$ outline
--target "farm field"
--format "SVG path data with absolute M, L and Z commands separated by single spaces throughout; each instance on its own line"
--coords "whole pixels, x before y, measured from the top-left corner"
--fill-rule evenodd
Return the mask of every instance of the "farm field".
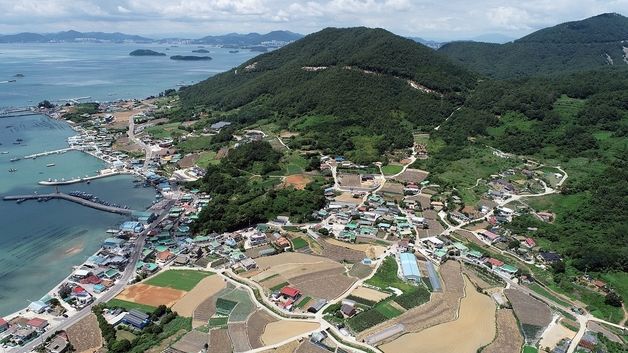
M 297 237 L 292 239 L 292 245 L 294 250 L 296 250 L 304 248 L 308 246 L 308 243 L 304 239 L 300 237 Z
M 383 173 L 388 176 L 391 175 L 393 175 L 399 173 L 403 170 L 403 166 L 402 165 L 394 164 L 389 164 L 381 167 Z
M 204 278 L 214 274 L 211 272 L 192 270 L 167 270 L 143 282 L 145 284 L 161 287 L 165 287 L 185 291 L 190 291 Z
M 325 240 L 321 239 L 318 241 L 322 248 L 322 255 L 327 258 L 331 259 L 335 261 L 342 262 L 358 263 L 363 260 L 366 256 L 365 252 L 363 251 L 348 248 L 344 245 L 336 245 L 332 242 Z M 331 240 L 336 240 L 334 239 L 328 239 Z
M 524 342 L 518 327 L 516 319 L 512 310 L 510 309 L 498 309 L 496 317 L 497 317 L 497 335 L 493 342 L 487 346 L 481 351 L 484 353 L 490 353 L 519 352 Z
M 538 337 L 551 321 L 552 315 L 550 308 L 545 303 L 541 302 L 521 291 L 513 289 L 505 289 L 504 292 L 511 303 L 515 314 L 522 327 L 525 339 L 527 343 L 537 342 L 536 341 Z
M 72 345 L 77 353 L 96 352 L 102 345 L 102 335 L 95 314 L 91 313 L 67 329 L 66 331 L 69 341 Z
M 374 259 L 379 257 L 383 255 L 386 249 L 386 247 L 378 245 L 368 244 L 357 244 L 340 241 L 336 239 L 326 239 L 325 242 L 330 244 L 343 247 L 354 250 L 361 251 L 365 253 L 368 258 Z
M 431 353 L 435 352 L 444 353 L 475 353 L 477 349 L 491 342 L 495 334 L 495 305 L 492 299 L 476 291 L 470 281 L 465 277 L 465 288 L 466 296 L 462 299 L 459 311 L 459 317 L 455 320 L 432 327 L 417 333 L 408 333 L 395 340 L 380 347 L 385 353 Z
M 320 325 L 314 322 L 292 321 L 283 320 L 269 323 L 266 327 L 261 337 L 261 341 L 266 345 L 271 345 L 301 334 L 316 330 Z
M 351 295 L 362 298 L 372 301 L 377 302 L 386 298 L 390 296 L 390 294 L 373 289 L 361 286 L 360 286 L 351 292 Z
M 117 307 L 122 308 L 126 310 L 136 309 L 144 312 L 149 313 L 153 312 L 156 308 L 156 306 L 147 305 L 119 299 L 115 298 L 107 302 L 107 307 Z
M 298 190 L 303 190 L 312 180 L 311 178 L 303 174 L 293 174 L 295 175 L 290 175 L 286 177 L 283 181 L 283 186 L 286 187 L 293 187 Z
M 220 276 L 210 276 L 204 278 L 190 291 L 185 294 L 177 303 L 173 305 L 172 309 L 182 316 L 188 317 L 192 317 L 194 311 L 200 303 L 222 290 L 226 285 L 225 281 Z
M 233 349 L 232 350 L 232 345 L 230 337 L 229 337 L 227 329 L 219 329 L 215 330 L 211 330 L 210 333 L 209 345 L 211 353 L 232 353 Z
M 180 351 L 185 352 L 199 352 L 203 350 L 205 344 L 208 342 L 209 336 L 208 334 L 196 330 L 192 330 L 184 335 L 180 340 L 175 343 L 172 347 Z
M 249 338 L 250 344 L 252 348 L 258 348 L 263 346 L 263 343 L 261 341 L 261 337 L 267 325 L 273 322 L 276 322 L 277 320 L 269 314 L 262 310 L 258 310 L 250 316 L 247 322 L 247 334 Z
M 419 183 L 426 179 L 429 174 L 428 172 L 417 169 L 407 168 L 404 172 L 394 178 L 394 179 L 402 182 L 409 183 L 407 182 Z
M 142 304 L 156 307 L 160 305 L 172 306 L 187 293 L 181 290 L 170 288 L 151 285 L 143 283 L 138 283 L 125 288 L 116 298 L 124 301 Z

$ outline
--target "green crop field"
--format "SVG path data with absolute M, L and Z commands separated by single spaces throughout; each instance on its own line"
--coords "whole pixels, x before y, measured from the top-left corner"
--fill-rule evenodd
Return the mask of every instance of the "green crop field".
M 373 309 L 376 310 L 389 319 L 391 319 L 398 316 L 402 313 L 402 311 L 394 307 L 389 303 L 391 302 L 384 302 L 374 307 L 376 308 Z
M 288 285 L 290 283 L 286 282 L 284 282 L 269 288 L 272 292 L 280 290 L 284 287 Z
M 219 314 L 223 315 L 228 316 L 231 312 L 238 304 L 238 302 L 222 298 L 218 298 L 216 302 L 216 312 Z
M 297 238 L 293 238 L 292 241 L 293 249 L 296 250 L 303 248 L 308 246 L 308 243 L 304 239 L 300 237 L 295 237 Z
M 211 272 L 192 270 L 169 270 L 159 274 L 143 283 L 156 286 L 178 289 L 185 291 L 189 291 L 195 287 L 202 279 L 214 274 Z
M 152 313 L 156 308 L 156 307 L 148 305 L 117 299 L 111 299 L 106 305 L 110 308 L 117 308 L 115 307 L 122 308 L 128 310 L 136 309 L 140 311 L 148 313 Z
M 303 308 L 312 298 L 308 296 L 300 300 L 295 306 L 297 308 Z
M 536 353 L 538 352 L 537 348 L 529 346 L 524 346 L 523 349 L 523 353 Z
M 389 319 L 386 316 L 377 310 L 372 309 L 358 314 L 347 321 L 347 323 L 352 330 L 356 332 L 360 332 L 365 330 Z
M 209 319 L 209 325 L 208 323 L 209 328 L 223 328 L 227 326 L 228 321 L 228 317 L 226 316 L 217 316 Z
M 404 166 L 398 165 L 384 165 L 386 166 L 382 166 L 382 172 L 386 175 L 393 175 L 398 173 L 402 171 L 403 167 Z
M 388 287 L 393 287 L 398 288 L 404 292 L 410 292 L 414 287 L 406 283 L 400 279 L 397 275 L 398 270 L 398 266 L 396 261 L 394 257 L 387 257 L 376 273 L 373 277 L 366 281 L 366 283 L 384 289 Z

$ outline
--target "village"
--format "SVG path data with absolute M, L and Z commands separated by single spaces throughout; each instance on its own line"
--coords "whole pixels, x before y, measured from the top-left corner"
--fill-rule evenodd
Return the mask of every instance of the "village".
M 531 160 L 477 182 L 479 201 L 470 206 L 459 192 L 430 182 L 428 172 L 410 167 L 416 159 L 430 158 L 424 145 L 417 143 L 402 159 L 394 173 L 385 173 L 382 163 L 366 166 L 354 164 L 342 156 L 321 155 L 319 170 L 329 176 L 325 207 L 312 213 L 313 222 L 295 223 L 283 216 L 233 232 L 194 234 L 191 227 L 213 196 L 195 189 L 187 190 L 178 185 L 201 178 L 205 171 L 199 164 L 185 162 L 190 156 L 178 151 L 169 137 L 159 138 L 141 132 L 154 125 L 153 113 L 161 107 L 154 101 L 126 101 L 100 107 L 104 113 L 83 115 L 92 125 L 75 124 L 78 135 L 69 139 L 70 146 L 105 160 L 110 167 L 100 174 L 135 173 L 138 185 L 156 188 L 158 196 L 149 210 L 137 213 L 109 233 L 100 250 L 75 269 L 59 286 L 12 317 L 0 318 L 0 345 L 18 353 L 32 349 L 53 353 L 95 351 L 103 345 L 103 327 L 112 327 L 115 337 L 133 341 L 155 326 L 167 331 L 171 325 L 185 319 L 191 326 L 158 348 L 168 352 L 257 352 L 277 348 L 302 352 L 430 352 L 453 348 L 439 338 L 439 333 L 454 332 L 456 352 L 473 352 L 482 347 L 487 352 L 543 351 L 560 353 L 603 351 L 599 337 L 621 341 L 624 327 L 597 319 L 567 299 L 538 284 L 535 271 L 545 269 L 563 260 L 560 254 L 545 250 L 534 236 L 517 234 L 507 226 L 519 215 L 530 214 L 544 222 L 551 222 L 555 216 L 546 210 L 535 210 L 525 203 L 527 199 L 556 192 L 569 175 L 559 167 L 545 167 Z M 262 130 L 248 130 L 239 135 L 238 144 L 269 138 Z M 582 277 L 583 284 L 603 294 L 610 290 L 603 281 Z M 216 134 L 230 123 L 218 121 L 203 133 Z M 80 327 L 91 327 L 91 340 Z

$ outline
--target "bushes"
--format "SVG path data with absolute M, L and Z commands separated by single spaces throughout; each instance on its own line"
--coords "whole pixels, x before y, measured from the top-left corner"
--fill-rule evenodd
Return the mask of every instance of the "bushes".
M 430 292 L 422 287 L 418 287 L 415 289 L 410 291 L 396 297 L 397 298 L 392 299 L 398 304 L 407 310 L 427 302 L 430 298 Z

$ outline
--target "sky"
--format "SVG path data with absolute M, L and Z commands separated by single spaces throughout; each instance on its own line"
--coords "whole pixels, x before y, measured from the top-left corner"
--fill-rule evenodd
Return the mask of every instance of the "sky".
M 157 37 L 181 36 L 191 38 L 234 32 L 267 32 L 273 30 L 286 30 L 306 34 L 314 32 L 326 27 L 348 27 L 355 26 L 382 27 L 400 35 L 439 40 L 467 39 L 486 34 L 501 34 L 515 39 L 538 29 L 564 22 L 577 20 L 607 12 L 616 12 L 628 16 L 628 0 L 397 0 L 142 0 L 0 0 L 0 7 L 3 13 L 0 17 L 0 33 L 7 34 L 22 32 L 48 33 L 72 29 L 82 31 L 122 32 Z

